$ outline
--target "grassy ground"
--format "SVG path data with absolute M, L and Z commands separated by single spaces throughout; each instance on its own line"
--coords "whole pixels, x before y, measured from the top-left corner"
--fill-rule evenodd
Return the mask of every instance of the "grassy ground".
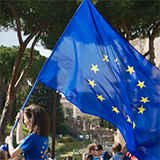
M 75 141 L 73 142 L 65 142 L 61 143 L 63 142 L 59 143 L 61 142 L 56 142 L 55 149 L 56 153 L 58 153 L 58 156 L 55 157 L 56 159 L 61 160 L 66 157 L 69 156 L 73 156 L 71 157 L 78 159 L 76 160 L 80 160 L 82 159 L 82 155 L 85 151 L 86 152 L 85 148 L 87 148 L 87 147 L 90 142 L 89 141 L 83 142 Z M 84 150 L 83 152 L 82 149 L 84 149 Z

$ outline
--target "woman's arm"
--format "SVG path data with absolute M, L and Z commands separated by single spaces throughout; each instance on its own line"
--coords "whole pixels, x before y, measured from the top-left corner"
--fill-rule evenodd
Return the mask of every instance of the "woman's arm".
M 17 120 L 19 117 L 18 127 L 17 125 L 17 130 L 16 141 L 18 145 L 24 140 L 23 129 L 23 111 L 22 113 L 18 113 L 16 117 Z
M 11 157 L 12 158 L 16 157 L 18 155 L 24 151 L 19 147 L 19 146 L 14 149 L 13 144 L 13 136 L 7 136 L 5 140 L 5 143 L 8 144 L 8 150 Z

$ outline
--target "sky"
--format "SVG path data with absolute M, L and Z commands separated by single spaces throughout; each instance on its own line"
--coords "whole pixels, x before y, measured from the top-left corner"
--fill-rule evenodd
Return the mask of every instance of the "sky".
M 1 45 L 9 47 L 16 45 L 14 46 L 18 46 L 19 44 L 17 34 L 15 31 L 11 30 L 10 30 L 6 32 L 2 31 L 0 33 L 0 47 Z M 48 58 L 52 52 L 51 50 L 44 49 L 42 45 L 39 44 L 35 46 L 35 49 L 39 51 L 41 55 L 42 55 Z M 31 43 L 29 43 L 29 46 L 28 44 L 27 48 L 31 47 Z M 25 39 L 24 35 L 23 37 L 22 35 L 23 40 Z

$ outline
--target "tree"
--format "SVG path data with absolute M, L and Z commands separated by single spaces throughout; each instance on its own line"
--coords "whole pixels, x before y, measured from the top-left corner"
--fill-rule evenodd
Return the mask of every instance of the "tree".
M 14 66 L 14 62 L 16 58 L 17 53 L 19 49 L 20 48 L 15 46 L 11 47 L 7 47 L 1 46 L 0 49 L 0 59 L 1 73 L 0 71 L 1 93 L 4 96 L 0 97 L 3 102 L 0 107 L 1 119 L 1 120 L 4 118 L 9 118 L 7 117 L 2 117 L 6 115 L 3 113 L 6 109 L 4 106 L 4 104 L 7 98 L 5 96 L 7 93 L 7 88 L 11 78 L 13 66 Z M 46 60 L 46 58 L 45 57 L 40 55 L 39 52 L 40 51 L 33 50 L 34 56 L 33 55 L 34 60 L 33 65 L 31 68 L 31 70 L 26 77 L 27 78 L 31 80 L 29 81 L 35 81 L 36 78 L 40 70 L 44 64 Z M 30 57 L 30 49 L 27 48 L 24 53 L 25 55 L 22 60 L 18 74 L 19 75 L 23 68 L 28 62 L 28 60 Z M 16 94 L 12 102 L 12 107 L 14 106 L 15 100 Z M 19 89 L 17 90 L 19 90 L 23 87 L 19 87 Z M 1 133 L 2 137 L 1 135 L 2 138 L 4 134 Z M 12 113 L 12 110 L 9 112 Z M 9 121 L 10 120 L 6 121 L 9 122 Z M 23 82 L 22 85 L 24 82 L 23 80 Z M 11 113 L 10 116 L 11 118 Z M 4 107 L 4 109 L 2 108 Z M 17 92 L 18 94 L 18 91 Z M 2 98 L 3 97 L 3 100 Z M 3 112 L 2 111 L 3 109 Z
M 136 22 L 138 17 L 139 12 L 137 12 L 134 1 L 130 1 L 130 0 L 128 1 L 98 1 L 98 4 L 97 2 L 96 6 L 99 10 L 101 13 L 105 18 L 120 34 L 129 42 L 130 39 L 133 39 L 134 32 L 132 29 L 133 26 Z
M 116 131 L 116 126 L 115 126 L 111 123 L 110 122 L 105 120 L 101 118 L 99 118 L 99 123 L 100 127 L 102 127 L 112 129 L 115 131 Z
M 20 48 L 15 46 L 11 47 L 0 46 L 0 62 L 1 70 L 0 75 L 1 79 L 5 81 L 7 85 L 7 82 L 8 84 L 11 77 L 13 67 L 16 56 L 19 49 Z M 34 55 L 34 61 L 30 71 L 28 73 L 26 77 L 30 82 L 34 82 L 35 81 L 37 76 L 40 71 L 40 70 L 44 64 L 46 60 L 46 58 L 45 57 L 40 55 L 39 52 L 40 51 L 35 50 L 33 51 Z M 27 63 L 30 57 L 30 50 L 31 49 L 27 48 L 24 53 L 24 58 L 23 56 L 22 62 L 20 66 L 20 70 L 19 74 L 22 70 L 22 69 Z M 1 116 L 2 111 L 6 98 L 6 94 L 3 88 L 0 87 L 1 89 L 1 95 L 2 93 L 1 99 L 0 110 L 0 114 Z M 22 86 L 20 89 L 20 90 L 27 85 L 27 80 L 25 79 L 22 84 Z M 16 113 L 14 112 L 12 112 L 11 117 L 14 115 L 15 117 Z M 15 99 L 13 104 L 19 105 L 18 104 Z M 17 99 L 19 95 L 19 92 L 17 92 Z M 21 104 L 21 108 L 22 106 L 24 104 Z M 14 116 L 14 119 L 12 118 L 13 121 L 15 118 Z M 16 97 L 15 98 L 16 100 Z M 14 108 L 14 105 L 13 106 Z
M 104 123 L 103 118 L 99 118 L 99 123 L 100 127 L 104 127 Z
M 155 60 L 154 45 L 154 41 L 155 37 L 159 35 L 160 33 L 160 21 L 159 6 L 159 2 L 157 1 L 146 1 L 142 3 L 142 1 L 140 1 L 138 6 L 143 6 L 143 8 L 138 8 L 139 11 L 141 15 L 141 17 L 138 22 L 138 31 L 137 31 L 139 36 L 143 38 L 148 37 L 149 39 L 149 50 L 144 54 L 144 58 L 145 57 L 149 56 L 149 61 L 153 63 L 155 66 L 154 58 Z
M 77 8 L 77 3 L 73 1 L 34 1 L 30 0 L 26 1 L 21 1 L 17 0 L 13 1 L 8 1 L 4 0 L 0 1 L 1 13 L 0 18 L 0 22 L 1 30 L 13 29 L 17 32 L 17 36 L 19 43 L 19 49 L 17 53 L 16 58 L 13 64 L 13 69 L 12 69 L 10 78 L 6 84 L 4 78 L 0 77 L 0 85 L 6 93 L 6 101 L 2 113 L 0 121 L 0 144 L 3 144 L 4 135 L 11 113 L 16 95 L 20 89 L 20 88 L 30 69 L 33 62 L 33 54 L 34 47 L 40 39 L 40 35 L 42 39 L 43 38 L 41 42 L 43 43 L 43 39 L 45 39 L 48 35 L 52 34 L 52 39 L 54 39 L 54 42 L 51 47 L 52 48 L 62 32 L 62 28 L 64 26 L 66 26 L 66 22 L 68 23 L 71 17 Z M 22 61 L 27 46 L 33 39 L 30 50 L 30 57 L 27 64 L 21 69 Z M 27 37 L 24 41 L 22 38 L 22 31 Z M 61 25 L 64 24 L 62 27 Z
M 149 51 L 143 55 L 145 56 L 145 57 L 149 55 L 150 56 L 149 60 L 154 64 L 155 64 L 154 60 L 155 56 L 154 49 L 154 41 L 155 37 L 159 34 L 160 30 L 160 26 L 159 24 L 160 20 L 159 11 L 159 2 L 154 0 L 148 1 L 133 1 L 130 0 L 126 1 L 97 1 L 96 6 L 101 13 L 112 26 L 128 41 L 134 39 L 138 37 L 142 38 L 147 37 L 149 38 Z

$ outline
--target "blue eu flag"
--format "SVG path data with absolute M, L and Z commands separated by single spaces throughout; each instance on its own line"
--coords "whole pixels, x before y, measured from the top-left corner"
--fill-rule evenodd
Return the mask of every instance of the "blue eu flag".
M 140 160 L 144 160 L 160 159 L 160 79 L 160 70 L 153 65 L 147 60 L 124 39 L 119 35 L 116 31 L 102 16 L 93 5 L 90 0 L 84 0 L 69 23 L 54 49 L 51 55 L 38 76 L 38 80 L 46 85 L 63 93 L 69 101 L 76 105 L 82 112 L 94 115 L 102 118 L 114 124 L 121 132 L 127 144 L 128 150 Z

